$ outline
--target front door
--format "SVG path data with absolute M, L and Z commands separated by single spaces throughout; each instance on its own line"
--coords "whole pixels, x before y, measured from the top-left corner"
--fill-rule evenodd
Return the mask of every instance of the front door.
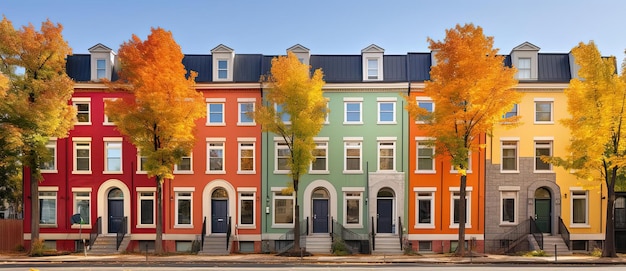
M 108 199 L 108 212 L 109 216 L 108 223 L 108 233 L 117 233 L 122 225 L 122 221 L 124 216 L 124 211 L 123 200 L 119 199 Z
M 377 201 L 377 233 L 392 233 L 393 228 L 392 224 L 393 210 L 393 199 L 382 199 L 380 197 Z
M 228 225 L 228 201 L 223 199 L 212 199 L 211 204 L 212 219 L 211 224 L 211 233 L 226 233 Z
M 541 232 L 546 233 L 551 233 L 551 199 L 535 199 L 535 214 L 536 218 L 535 218 L 537 226 Z
M 329 224 L 328 209 L 328 199 L 313 199 L 313 233 L 328 233 Z

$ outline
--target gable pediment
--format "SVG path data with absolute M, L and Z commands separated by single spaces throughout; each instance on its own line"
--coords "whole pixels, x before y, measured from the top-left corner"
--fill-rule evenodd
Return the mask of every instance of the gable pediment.
M 384 53 L 384 49 L 383 48 L 378 46 L 374 44 L 372 44 L 367 47 L 361 50 L 363 51 L 360 52 L 365 53 Z
M 309 53 L 310 51 L 309 49 L 299 44 L 297 44 L 290 47 L 286 50 L 289 51 L 296 53 Z
M 211 53 L 231 53 L 235 51 L 231 48 L 222 44 L 220 44 L 211 50 Z
M 91 53 L 106 52 L 108 52 L 106 53 L 114 51 L 110 48 L 100 43 L 98 43 L 87 50 Z
M 539 51 L 540 49 L 539 47 L 533 44 L 528 42 L 525 42 L 521 44 L 512 49 L 514 51 Z

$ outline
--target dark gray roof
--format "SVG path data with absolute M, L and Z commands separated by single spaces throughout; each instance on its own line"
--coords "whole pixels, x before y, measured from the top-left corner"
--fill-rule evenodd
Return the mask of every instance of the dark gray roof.
M 198 73 L 195 82 L 211 82 L 212 76 L 212 55 L 184 55 L 182 62 L 185 67 L 188 71 L 187 75 L 189 74 L 189 70 L 192 70 Z
M 538 56 L 538 81 L 547 82 L 569 82 L 571 78 L 570 63 L 569 58 L 569 54 L 544 54 L 540 53 Z
M 407 55 L 384 55 L 383 58 L 383 80 L 387 82 L 407 82 Z
M 234 60 L 233 79 L 234 82 L 259 82 L 260 77 L 262 69 L 262 65 L 263 55 L 259 54 L 242 54 L 240 55 L 236 55 Z
M 409 81 L 414 82 L 422 82 L 430 79 L 431 55 L 431 53 L 408 53 L 408 67 Z
M 337 83 L 362 82 L 362 68 L 361 55 L 312 55 L 310 59 L 310 64 L 313 70 L 321 68 L 324 74 L 324 80 L 328 83 Z
M 90 81 L 91 77 L 90 63 L 90 54 L 76 54 L 67 56 L 66 63 L 66 73 L 73 81 L 78 82 L 85 82 Z

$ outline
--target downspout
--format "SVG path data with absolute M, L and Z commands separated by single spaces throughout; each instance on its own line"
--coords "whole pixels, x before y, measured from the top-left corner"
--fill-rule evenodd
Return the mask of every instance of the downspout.
M 69 161 L 69 154 L 68 156 L 69 150 L 69 138 L 65 138 L 67 139 L 62 139 L 65 141 L 66 145 L 66 151 L 65 155 L 66 159 L 65 173 L 65 177 L 66 197 L 66 206 L 65 211 L 66 215 L 63 217 L 69 217 L 66 212 L 69 212 L 70 206 L 68 203 L 69 199 L 70 188 L 69 185 L 69 175 L 68 171 Z M 71 230 L 71 223 L 68 228 L 69 229 Z M 39 209 L 41 215 L 41 208 L 40 210 Z M 58 164 L 57 166 L 57 171 L 58 169 Z M 89 207 L 92 208 L 92 206 Z M 58 144 L 58 139 L 57 142 Z
M 265 192 L 266 210 L 261 210 L 264 214 L 266 218 L 264 220 L 265 228 L 265 232 L 269 232 L 268 223 L 268 212 L 270 208 L 269 183 L 269 169 L 261 167 L 265 176 Z M 265 162 L 267 167 L 267 164 L 269 160 L 268 153 L 267 149 L 269 145 L 269 136 L 265 135 L 265 152 L 264 154 L 265 158 L 262 163 Z M 261 103 L 264 103 L 264 98 L 263 85 L 260 81 L 259 86 L 261 97 Z M 261 128 L 261 138 L 264 134 Z M 263 146 L 262 149 L 263 151 Z

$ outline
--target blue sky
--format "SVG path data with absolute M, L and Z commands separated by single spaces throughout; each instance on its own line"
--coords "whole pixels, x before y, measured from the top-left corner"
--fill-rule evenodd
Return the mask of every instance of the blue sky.
M 236 53 L 251 54 L 284 54 L 286 49 L 298 43 L 310 49 L 312 54 L 360 54 L 360 50 L 373 43 L 385 49 L 385 54 L 404 54 L 408 52 L 429 52 L 427 37 L 439 40 L 444 38 L 445 30 L 458 24 L 473 23 L 483 28 L 486 35 L 495 37 L 495 47 L 507 55 L 513 47 L 527 41 L 540 47 L 542 52 L 569 52 L 578 42 L 594 40 L 603 55 L 615 55 L 620 62 L 624 57 L 626 41 L 621 19 L 626 11 L 626 0 L 535 0 L 519 1 L 485 0 L 460 1 L 432 0 L 428 1 L 390 0 L 382 1 L 360 0 L 319 0 L 315 1 L 279 0 L 189 0 L 185 1 L 163 0 L 128 0 L 124 1 L 62 0 L 0 0 L 0 13 L 6 16 L 16 27 L 32 23 L 37 27 L 47 18 L 64 26 L 63 34 L 75 53 L 86 53 L 91 46 L 101 43 L 115 50 L 134 33 L 144 40 L 152 27 L 161 27 L 172 32 L 185 54 L 207 54 L 220 43 L 234 49 Z

